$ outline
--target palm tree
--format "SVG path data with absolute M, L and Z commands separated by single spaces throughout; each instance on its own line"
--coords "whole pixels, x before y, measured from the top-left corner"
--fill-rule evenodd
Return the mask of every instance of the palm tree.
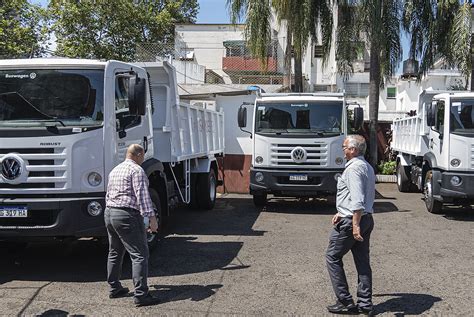
M 421 59 L 420 74 L 425 74 L 438 58 L 443 57 L 450 64 L 456 67 L 468 78 L 471 73 L 472 77 L 471 40 L 471 26 L 472 20 L 471 16 L 472 0 L 466 1 L 405 0 L 403 19 L 403 28 L 411 35 L 409 58 L 414 60 Z M 474 90 L 474 81 L 471 77 L 471 90 Z
M 357 52 L 361 45 L 365 45 L 369 48 L 370 60 L 369 83 L 369 162 L 375 168 L 377 161 L 377 140 L 378 118 L 380 88 L 384 85 L 385 80 L 394 74 L 398 65 L 402 58 L 402 49 L 400 41 L 401 21 L 402 8 L 399 0 L 338 0 L 338 16 L 336 46 L 336 57 L 338 68 L 338 72 L 348 76 L 352 73 L 352 64 L 357 56 Z
M 287 31 L 287 43 L 292 45 L 294 53 L 295 67 L 295 91 L 299 92 L 303 92 L 302 63 L 302 57 L 310 38 L 317 43 L 320 33 L 323 48 L 324 62 L 326 62 L 329 55 L 333 25 L 331 5 L 332 0 L 227 0 L 231 15 L 232 22 L 235 23 L 245 17 L 246 25 L 245 30 L 245 34 L 251 53 L 259 58 L 265 65 L 268 43 L 272 41 L 271 34 L 272 8 L 274 10 L 278 22 L 286 21 Z M 288 69 L 291 64 L 291 45 L 287 45 L 285 55 L 285 68 Z

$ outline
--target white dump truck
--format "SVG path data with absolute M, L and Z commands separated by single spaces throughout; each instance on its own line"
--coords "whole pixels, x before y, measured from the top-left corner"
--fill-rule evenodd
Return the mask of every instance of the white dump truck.
M 348 117 L 345 99 L 343 93 L 263 93 L 258 95 L 254 104 L 241 106 L 238 115 L 238 123 L 241 128 L 247 127 L 247 107 L 253 107 L 253 118 L 252 131 L 245 131 L 251 134 L 252 142 L 252 159 L 250 173 L 250 192 L 253 196 L 255 206 L 263 206 L 267 203 L 268 193 L 276 197 L 314 197 L 334 194 L 336 190 L 336 177 L 343 171 L 345 162 L 342 147 L 343 141 L 348 132 Z M 361 127 L 363 120 L 363 109 L 357 106 L 354 110 L 354 127 Z
M 466 92 L 441 91 L 427 90 L 420 93 L 417 115 L 395 120 L 392 127 L 393 133 L 391 148 L 398 152 L 397 159 L 397 183 L 400 192 L 423 191 L 426 208 L 430 213 L 440 213 L 444 203 L 463 204 L 471 204 L 474 198 L 474 93 Z
M 141 144 L 146 150 L 143 167 L 149 177 L 151 197 L 160 220 L 164 220 L 173 207 L 180 202 L 204 209 L 214 208 L 218 173 L 217 157 L 223 155 L 224 143 L 223 112 L 179 102 L 175 70 L 169 63 L 130 64 L 117 61 L 97 61 L 74 59 L 30 59 L 26 60 L 0 60 L 0 239 L 32 239 L 36 237 L 100 237 L 106 234 L 103 217 L 104 201 L 109 172 L 124 159 L 127 147 L 135 142 Z M 149 244 L 157 240 L 154 235 L 149 235 Z

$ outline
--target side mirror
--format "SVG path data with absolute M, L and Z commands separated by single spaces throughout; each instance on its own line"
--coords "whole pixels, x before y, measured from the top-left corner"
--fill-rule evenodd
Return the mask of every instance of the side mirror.
M 357 107 L 355 108 L 354 109 L 354 128 L 355 130 L 359 130 L 362 126 L 364 121 L 364 112 L 362 107 Z
M 427 126 L 432 127 L 436 125 L 436 115 L 437 109 L 436 102 L 433 102 L 427 106 L 426 112 L 426 116 Z
M 128 96 L 129 102 L 129 106 L 130 114 L 140 116 L 145 115 L 146 111 L 146 79 L 138 77 L 138 75 L 130 78 L 129 83 Z
M 240 128 L 246 127 L 247 123 L 247 110 L 246 108 L 241 106 L 238 111 L 238 124 Z

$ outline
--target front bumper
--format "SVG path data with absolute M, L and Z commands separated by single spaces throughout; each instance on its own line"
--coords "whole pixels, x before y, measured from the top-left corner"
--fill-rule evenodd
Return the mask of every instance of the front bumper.
M 456 199 L 470 199 L 474 200 L 474 173 L 470 173 L 448 172 L 442 172 L 441 181 L 440 196 L 443 197 L 443 200 Z M 450 181 L 452 176 L 456 176 L 460 177 L 462 181 L 459 186 L 453 186 Z
M 94 197 L 66 198 L 0 198 L 0 206 L 26 206 L 28 214 L 27 218 L 0 218 L 0 238 L 50 237 L 95 237 L 106 236 L 103 212 L 105 205 L 104 195 L 95 195 Z M 100 203 L 102 207 L 102 212 L 96 216 L 91 216 L 87 211 L 87 205 L 92 201 L 96 201 Z
M 343 169 L 321 170 L 297 170 L 259 169 L 251 168 L 250 173 L 250 193 L 265 193 L 272 194 L 276 196 L 295 197 L 303 197 L 335 194 L 337 182 L 336 179 L 336 174 L 342 174 Z M 307 181 L 294 181 L 289 179 L 291 175 L 307 175 Z M 256 173 L 263 173 L 263 182 L 257 182 L 255 178 Z

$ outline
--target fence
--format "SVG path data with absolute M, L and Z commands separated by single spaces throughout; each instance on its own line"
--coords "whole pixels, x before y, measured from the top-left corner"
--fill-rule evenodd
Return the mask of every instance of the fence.
M 263 61 L 252 56 L 244 41 L 237 40 L 233 41 L 224 41 L 220 43 L 202 43 L 193 47 L 185 43 L 145 43 L 137 45 L 135 61 L 144 62 L 169 61 L 176 69 L 179 84 L 191 85 L 196 84 L 213 84 L 233 86 L 238 85 L 260 85 L 271 86 L 271 91 L 282 91 L 284 86 L 289 87 L 288 83 L 292 80 L 291 71 L 285 71 L 284 53 L 276 41 L 269 45 L 266 59 Z

